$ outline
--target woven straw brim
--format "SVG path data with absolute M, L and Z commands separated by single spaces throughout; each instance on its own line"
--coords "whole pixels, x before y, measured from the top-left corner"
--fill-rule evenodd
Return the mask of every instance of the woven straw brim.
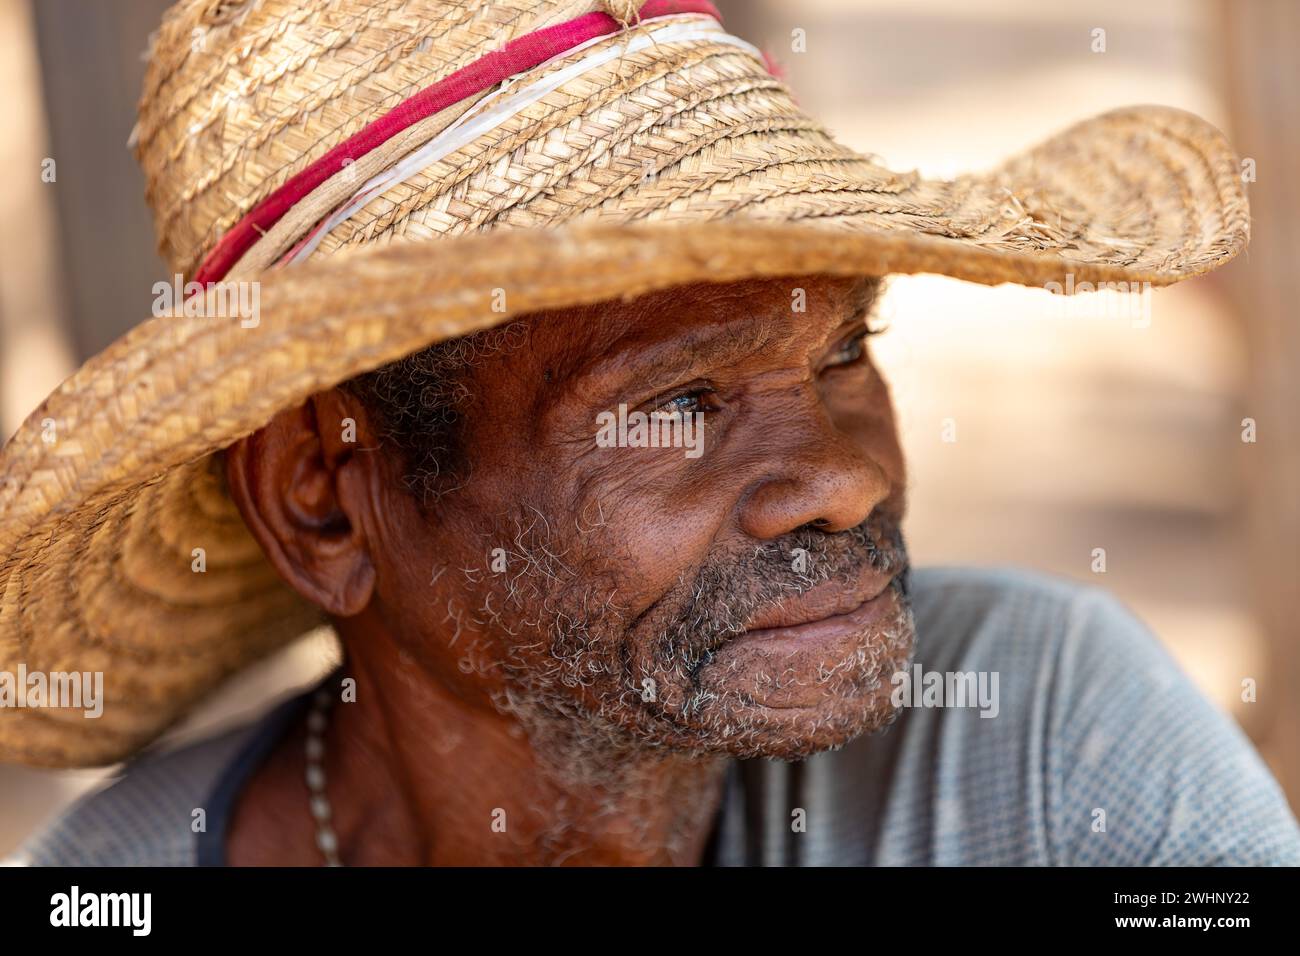
M 38 408 L 0 454 L 0 670 L 104 672 L 104 716 L 88 720 L 79 709 L 0 710 L 0 759 L 53 767 L 115 762 L 151 741 L 228 675 L 310 628 L 320 616 L 277 579 L 225 493 L 215 453 L 319 391 L 441 340 L 472 333 L 525 313 L 627 297 L 683 283 L 818 274 L 940 273 L 980 283 L 1135 282 L 1163 285 L 1215 268 L 1244 248 L 1249 218 L 1234 156 L 1218 131 L 1186 113 L 1153 107 L 1120 111 L 1076 127 L 989 175 L 952 184 L 914 183 L 936 199 L 923 215 L 886 217 L 857 208 L 860 184 L 851 163 L 823 169 L 815 215 L 797 205 L 751 217 L 736 209 L 714 222 L 698 204 L 648 223 L 528 229 L 344 250 L 329 258 L 262 275 L 259 325 L 247 329 L 234 319 L 150 318 L 83 367 Z M 984 234 L 966 213 L 974 208 L 1021 220 L 1019 246 Z M 192 571 L 193 548 L 206 552 L 206 573 Z M 506 290 L 506 312 L 493 311 L 495 289 Z M 47 418 L 55 423 L 56 442 L 42 440 Z M 1063 209 L 1060 223 L 1042 212 Z

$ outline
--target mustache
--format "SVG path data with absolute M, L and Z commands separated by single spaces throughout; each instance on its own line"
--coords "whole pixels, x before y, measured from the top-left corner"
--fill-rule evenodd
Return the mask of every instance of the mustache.
M 876 510 L 858 526 L 838 532 L 827 532 L 808 524 L 744 553 L 709 559 L 696 574 L 678 611 L 672 616 L 657 642 L 659 659 L 681 661 L 694 670 L 707 661 L 712 652 L 731 637 L 744 631 L 748 620 L 760 610 L 831 579 L 855 579 L 865 567 L 893 578 L 891 584 L 905 601 L 910 593 L 909 560 L 898 517 Z

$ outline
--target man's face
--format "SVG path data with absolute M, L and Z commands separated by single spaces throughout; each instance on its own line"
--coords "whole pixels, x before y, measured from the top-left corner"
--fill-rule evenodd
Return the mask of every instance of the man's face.
M 422 509 L 403 486 L 398 463 L 387 486 L 390 540 L 371 542 L 379 607 L 406 656 L 467 701 L 483 701 L 516 714 L 535 739 L 638 747 L 654 744 L 691 752 L 792 757 L 835 746 L 890 719 L 890 675 L 907 665 L 913 631 L 905 593 L 906 557 L 898 527 L 903 510 L 904 469 L 887 388 L 865 353 L 865 309 L 876 287 L 866 280 L 814 278 L 684 287 L 624 302 L 532 317 L 518 329 L 513 347 L 469 369 L 455 485 Z M 619 410 L 629 425 L 643 412 L 671 442 L 671 425 L 691 447 L 650 447 L 634 430 L 618 435 Z

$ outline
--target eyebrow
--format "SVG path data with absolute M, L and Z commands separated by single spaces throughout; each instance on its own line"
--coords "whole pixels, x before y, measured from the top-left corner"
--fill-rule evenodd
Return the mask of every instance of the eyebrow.
M 753 318 L 724 323 L 717 331 L 703 330 L 683 344 L 680 339 L 652 347 L 652 351 L 671 350 L 671 354 L 657 356 L 651 355 L 630 364 L 637 377 L 653 382 L 664 381 L 666 386 L 684 379 L 704 362 L 713 365 L 728 365 L 755 353 L 767 345 L 772 339 L 773 322 L 762 322 L 758 335 L 752 332 Z M 876 305 L 880 283 L 879 279 L 869 278 L 857 285 L 848 301 L 850 313 L 831 333 L 832 339 L 850 327 L 864 324 Z
M 766 347 L 773 340 L 773 322 L 750 319 L 740 319 L 688 336 L 684 343 L 681 338 L 655 346 L 645 358 L 632 361 L 631 367 L 637 377 L 656 387 L 661 382 L 666 387 L 687 377 L 702 365 L 723 366 L 733 364 Z
M 733 364 L 767 346 L 772 340 L 777 326 L 774 321 L 756 322 L 757 316 L 740 316 L 721 323 L 691 330 L 686 336 L 639 346 L 640 356 L 627 360 L 629 345 L 612 342 L 580 372 L 560 371 L 552 381 L 552 387 L 565 394 L 585 384 L 600 380 L 612 370 L 625 369 L 621 383 L 610 387 L 609 392 L 615 393 L 625 388 L 627 378 L 649 383 L 654 388 L 665 388 L 690 378 L 692 373 L 702 365 L 719 366 Z M 882 281 L 875 277 L 863 277 L 847 299 L 848 316 L 830 333 L 833 338 L 849 327 L 865 322 L 876 304 Z M 713 304 L 718 310 L 728 306 L 727 297 L 718 297 Z M 774 310 L 769 319 L 777 319 Z
M 850 318 L 843 324 L 847 325 L 859 321 L 865 321 L 876 308 L 883 285 L 883 281 L 877 277 L 867 277 L 855 287 L 850 300 L 852 307 Z

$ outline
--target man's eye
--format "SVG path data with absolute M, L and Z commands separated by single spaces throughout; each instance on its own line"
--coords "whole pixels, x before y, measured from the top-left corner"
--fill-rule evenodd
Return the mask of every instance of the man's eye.
M 850 338 L 842 342 L 836 350 L 827 359 L 823 368 L 828 368 L 854 364 L 860 361 L 865 355 L 865 337 L 871 333 L 865 328 L 860 332 L 856 333 Z
M 697 389 L 672 398 L 650 411 L 650 416 L 663 417 L 674 417 L 707 412 L 714 410 L 714 404 L 708 400 L 712 393 L 710 389 Z

